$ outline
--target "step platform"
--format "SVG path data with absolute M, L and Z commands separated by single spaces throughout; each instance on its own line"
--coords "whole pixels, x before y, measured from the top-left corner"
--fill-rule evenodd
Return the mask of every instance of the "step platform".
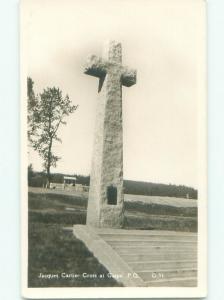
M 80 239 L 99 261 L 108 271 L 108 276 L 111 276 L 126 287 L 197 287 L 197 233 L 180 232 L 170 231 L 144 230 L 136 230 L 92 228 L 86 225 L 73 225 L 73 232 L 76 238 Z

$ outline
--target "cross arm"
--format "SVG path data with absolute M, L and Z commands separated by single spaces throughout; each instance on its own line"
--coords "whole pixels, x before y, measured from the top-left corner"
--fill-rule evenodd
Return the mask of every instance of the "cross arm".
M 123 67 L 121 78 L 122 85 L 123 85 L 127 87 L 129 87 L 135 84 L 136 84 L 136 80 L 137 72 L 135 69 L 131 69 L 127 67 Z
M 101 78 L 102 76 L 103 78 L 106 74 L 106 65 L 102 59 L 94 55 L 92 55 L 88 57 L 86 63 L 84 67 L 84 72 L 85 74 Z

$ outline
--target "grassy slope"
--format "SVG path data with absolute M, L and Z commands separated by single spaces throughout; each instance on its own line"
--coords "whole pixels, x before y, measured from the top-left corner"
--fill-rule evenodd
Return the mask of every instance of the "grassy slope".
M 165 204 L 151 203 L 147 203 L 139 201 L 132 201 L 134 200 L 125 202 L 125 209 L 126 223 L 124 227 L 132 229 L 158 229 L 182 231 L 197 231 L 197 207 L 178 207 Z M 43 194 L 33 193 L 29 193 L 31 198 L 29 204 L 30 214 L 34 220 L 40 221 L 44 223 L 52 223 L 72 225 L 73 224 L 85 224 L 86 218 L 87 196 L 78 196 L 64 195 L 52 193 Z M 73 209 L 68 211 L 67 212 L 66 208 Z M 136 200 L 139 198 L 136 195 Z
M 85 224 L 86 218 L 87 197 L 66 195 L 29 193 L 29 277 L 29 286 L 31 287 L 96 286 L 119 286 L 115 280 L 106 277 L 107 271 L 88 250 L 83 243 L 75 238 L 71 232 L 63 230 L 63 226 L 70 226 L 74 224 Z M 157 229 L 191 231 L 197 231 L 197 208 L 190 208 L 173 207 L 166 205 L 160 205 L 151 203 L 133 202 L 126 202 L 126 222 L 125 227 L 131 229 Z M 91 274 L 106 274 L 103 279 L 98 278 L 90 279 L 79 278 L 61 279 L 38 279 L 39 273 L 50 274 L 60 274 L 61 272 L 81 274 L 84 272 Z
M 68 225 L 85 223 L 85 216 L 82 211 L 78 209 L 77 204 L 79 201 L 78 197 L 75 205 L 68 205 L 77 208 L 76 212 L 64 211 L 65 205 L 61 202 L 51 198 L 46 200 L 45 195 L 35 194 L 30 193 L 29 196 L 29 249 L 28 287 L 68 287 L 72 286 L 85 287 L 91 286 L 106 287 L 120 286 L 115 280 L 106 276 L 108 272 L 88 250 L 80 240 L 76 239 L 72 232 L 63 230 L 63 226 Z M 79 274 L 81 275 L 85 272 L 89 274 L 97 274 L 97 278 L 84 278 L 81 276 L 78 278 L 61 278 L 62 271 L 68 274 Z M 48 279 L 38 278 L 40 273 L 47 274 L 58 274 L 59 278 Z M 104 274 L 104 278 L 100 278 L 99 274 Z
M 61 226 L 54 224 L 44 224 L 40 222 L 31 222 L 29 230 L 29 275 L 28 286 L 31 287 L 80 287 L 97 286 L 101 287 L 112 286 L 119 286 L 115 280 L 106 277 L 107 271 L 88 250 L 83 243 L 75 238 L 70 231 L 66 231 L 62 230 Z M 68 274 L 82 274 L 85 272 L 89 274 L 98 274 L 97 278 L 84 278 L 81 276 L 78 278 L 61 278 L 62 271 Z M 58 274 L 60 278 L 48 279 L 37 278 L 40 273 L 47 274 Z M 99 274 L 105 274 L 105 278 L 99 278 Z

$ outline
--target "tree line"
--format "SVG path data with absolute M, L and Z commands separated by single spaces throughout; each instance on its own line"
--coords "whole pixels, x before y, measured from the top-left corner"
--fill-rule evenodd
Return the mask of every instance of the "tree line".
M 137 181 L 129 180 L 124 180 L 124 193 L 128 194 L 141 195 L 156 196 L 186 198 L 193 199 L 197 199 L 198 195 L 197 190 L 191 187 L 185 186 L 183 185 L 165 184 L 146 182 Z M 34 172 L 31 164 L 28 169 L 28 182 L 29 186 L 38 187 L 42 187 L 46 185 L 46 174 L 43 172 Z M 51 175 L 51 182 L 58 183 L 63 183 L 64 176 L 73 176 L 77 178 L 76 183 L 89 186 L 90 182 L 90 176 L 86 176 L 78 174 L 69 174 L 55 173 Z

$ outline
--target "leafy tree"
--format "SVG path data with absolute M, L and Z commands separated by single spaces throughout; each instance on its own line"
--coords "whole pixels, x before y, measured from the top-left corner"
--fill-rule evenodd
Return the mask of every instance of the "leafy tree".
M 28 185 L 30 185 L 32 178 L 34 175 L 33 167 L 32 164 L 29 164 L 28 167 Z
M 28 101 L 27 108 L 28 113 L 27 115 L 28 133 L 28 138 L 32 145 L 31 139 L 31 135 L 32 136 L 35 134 L 38 121 L 37 123 L 36 121 L 38 114 L 37 115 L 38 104 L 38 99 L 34 92 L 33 85 L 34 87 L 34 83 L 33 81 L 29 76 L 27 79 L 27 97 Z
M 78 106 L 72 105 L 68 95 L 63 98 L 62 91 L 58 88 L 47 88 L 43 90 L 43 92 L 36 96 L 33 89 L 34 84 L 31 78 L 27 78 L 27 83 L 28 109 L 28 138 L 30 143 L 34 150 L 38 152 L 43 161 L 43 166 L 47 176 L 47 187 L 49 187 L 50 183 L 51 176 L 50 172 L 51 166 L 56 167 L 57 161 L 61 158 L 52 153 L 52 147 L 55 142 L 62 142 L 57 133 L 59 128 L 61 124 L 65 125 L 66 123 L 64 120 L 66 116 L 72 113 L 76 110 Z

